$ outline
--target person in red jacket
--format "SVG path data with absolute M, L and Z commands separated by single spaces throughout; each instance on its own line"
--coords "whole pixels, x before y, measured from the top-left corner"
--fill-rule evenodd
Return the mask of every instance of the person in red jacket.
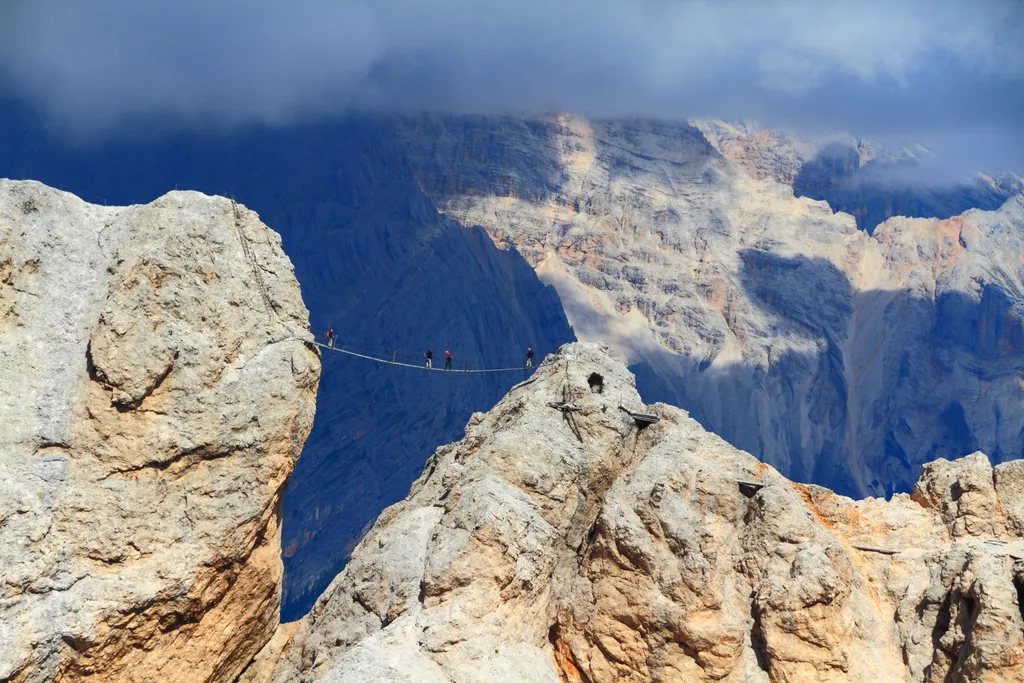
M 329 329 L 326 334 L 327 342 L 329 348 L 333 348 L 335 343 L 335 335 L 333 329 Z

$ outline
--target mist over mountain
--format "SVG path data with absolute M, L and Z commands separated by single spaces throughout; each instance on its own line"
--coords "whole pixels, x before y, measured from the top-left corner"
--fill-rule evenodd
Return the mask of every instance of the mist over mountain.
M 904 155 L 885 158 L 865 157 L 864 151 L 871 152 L 871 148 L 862 144 L 855 146 L 832 143 L 802 165 L 792 184 L 795 195 L 827 201 L 834 211 L 843 211 L 854 216 L 859 227 L 871 233 L 880 224 L 892 216 L 950 218 L 973 208 L 988 210 L 998 209 L 1009 197 L 1024 188 L 1021 177 L 1012 173 L 990 175 L 978 173 L 957 178 L 943 177 L 929 178 L 927 165 L 934 163 L 926 149 L 918 148 L 923 160 L 908 150 Z

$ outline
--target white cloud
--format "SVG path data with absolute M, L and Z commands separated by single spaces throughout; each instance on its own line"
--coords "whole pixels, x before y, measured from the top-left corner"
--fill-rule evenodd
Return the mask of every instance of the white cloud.
M 44 109 L 58 125 L 87 132 L 114 125 L 123 118 L 153 115 L 194 124 L 290 121 L 295 117 L 342 111 L 353 106 L 422 106 L 469 111 L 575 109 L 600 114 L 713 115 L 846 128 L 1016 125 L 1022 98 L 1010 88 L 1024 84 L 1024 29 L 1021 6 L 1012 0 L 777 2 L 654 0 L 525 0 L 498 2 L 471 0 L 308 0 L 297 4 L 273 0 L 179 0 L 171 4 L 129 0 L 9 0 L 0 7 L 0 68 L 10 89 Z

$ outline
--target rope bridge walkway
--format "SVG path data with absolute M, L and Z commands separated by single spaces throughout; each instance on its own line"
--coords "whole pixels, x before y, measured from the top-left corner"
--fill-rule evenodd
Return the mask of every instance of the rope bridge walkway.
M 315 341 L 305 342 L 326 350 L 340 353 L 384 364 L 421 370 L 454 373 L 485 373 L 508 372 L 531 372 L 535 368 L 522 366 L 516 367 L 473 369 L 467 368 L 446 370 L 442 368 L 428 367 L 422 365 L 402 362 L 394 359 L 387 359 L 350 351 L 339 347 L 333 347 Z
M 328 350 L 384 364 L 422 370 L 426 370 L 442 372 L 475 373 L 519 372 L 532 372 L 533 368 L 521 366 L 517 367 L 470 369 L 467 360 L 465 368 L 460 370 L 453 368 L 448 370 L 398 361 L 396 357 L 390 359 L 382 358 L 320 343 L 321 342 L 301 340 L 309 344 Z M 236 201 L 232 198 L 232 206 L 236 231 L 239 237 L 244 258 L 250 264 L 256 287 L 259 291 L 267 312 L 271 320 L 280 320 L 261 274 L 261 268 L 252 250 L 249 239 L 242 225 L 240 208 Z

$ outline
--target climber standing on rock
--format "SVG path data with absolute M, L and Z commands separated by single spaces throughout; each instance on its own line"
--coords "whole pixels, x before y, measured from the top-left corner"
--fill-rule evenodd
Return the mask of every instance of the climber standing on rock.
M 525 368 L 526 367 L 528 368 L 533 366 L 534 352 L 531 347 L 528 347 L 526 354 Z
M 335 341 L 335 337 L 333 329 L 329 329 L 326 334 L 328 348 L 334 348 Z
M 428 369 L 432 369 L 432 365 L 433 353 L 431 349 L 427 349 L 425 353 L 425 362 L 426 360 L 425 367 Z
M 452 365 L 454 357 L 450 350 L 445 350 L 445 370 L 449 370 L 452 369 Z

